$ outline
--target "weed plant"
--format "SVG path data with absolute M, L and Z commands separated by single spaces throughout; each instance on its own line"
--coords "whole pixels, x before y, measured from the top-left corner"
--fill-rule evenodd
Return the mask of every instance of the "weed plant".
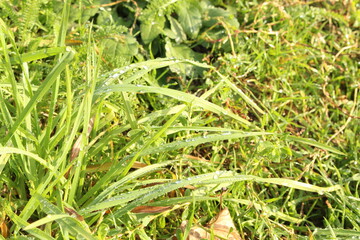
M 0 7 L 0 239 L 186 239 L 189 231 L 180 231 L 181 221 L 188 220 L 190 225 L 203 226 L 223 208 L 228 207 L 242 239 L 360 239 L 359 106 L 359 30 L 360 22 L 359 1 L 264 1 L 184 0 L 122 1 L 96 0 L 90 1 L 2 0 Z

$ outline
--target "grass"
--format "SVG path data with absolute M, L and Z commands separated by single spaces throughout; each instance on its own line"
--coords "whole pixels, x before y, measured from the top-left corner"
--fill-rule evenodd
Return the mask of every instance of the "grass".
M 130 1 L 121 3 L 99 2 L 30 0 L 22 2 L 6 0 L 0 6 L 0 130 L 0 142 L 0 239 L 22 239 L 33 237 L 39 239 L 172 239 L 184 239 L 184 232 L 180 231 L 181 222 L 187 220 L 194 225 L 206 225 L 221 209 L 228 207 L 242 239 L 360 239 L 359 106 L 359 19 L 358 1 L 313 2 L 265 1 L 230 2 L 222 1 L 202 1 L 198 7 L 205 10 L 204 16 L 223 15 L 212 19 L 201 18 L 203 28 L 191 25 L 182 30 L 183 11 L 177 21 L 173 12 L 179 1 L 162 2 Z M 144 17 L 157 4 L 163 4 L 164 15 L 172 13 L 169 24 L 159 14 L 157 29 L 147 30 Z M 136 207 L 159 207 L 159 212 L 135 212 Z M 126 11 L 128 18 L 119 18 L 119 11 Z M 236 17 L 240 27 L 235 27 L 231 13 Z M 187 0 L 191 7 L 197 7 L 195 1 Z M 196 61 L 201 54 L 202 62 Z M 177 32 L 180 37 L 171 37 Z

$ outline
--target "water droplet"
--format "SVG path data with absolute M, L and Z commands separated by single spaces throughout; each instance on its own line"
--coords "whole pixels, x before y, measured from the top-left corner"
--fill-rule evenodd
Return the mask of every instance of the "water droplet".
M 111 74 L 110 78 L 116 78 L 120 76 L 120 74 L 118 73 L 116 73 L 112 75 Z

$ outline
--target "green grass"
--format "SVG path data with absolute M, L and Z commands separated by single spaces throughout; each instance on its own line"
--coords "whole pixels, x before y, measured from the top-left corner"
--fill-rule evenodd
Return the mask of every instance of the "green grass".
M 205 226 L 222 208 L 228 207 L 242 239 L 360 239 L 359 153 L 360 145 L 359 85 L 359 30 L 360 22 L 359 1 L 325 1 L 303 2 L 281 1 L 206 1 L 185 0 L 163 1 L 130 1 L 113 4 L 109 1 L 54 1 L 36 0 L 20 1 L 6 0 L 0 2 L 0 137 L 0 238 L 19 239 L 156 239 L 183 239 L 186 234 L 180 231 L 181 222 L 186 220 L 195 225 Z M 156 213 L 133 213 L 133 209 L 140 206 L 170 206 L 165 211 Z

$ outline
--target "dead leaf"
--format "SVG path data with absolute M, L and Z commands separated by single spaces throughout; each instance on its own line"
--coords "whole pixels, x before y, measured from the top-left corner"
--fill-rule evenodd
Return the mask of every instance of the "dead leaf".
M 139 206 L 130 211 L 133 213 L 160 213 L 168 210 L 172 208 L 169 206 Z
M 73 146 L 71 151 L 70 158 L 70 162 L 74 160 L 79 155 L 80 151 L 80 146 L 82 141 L 82 137 L 83 135 L 81 134 L 76 141 Z M 94 125 L 95 117 L 92 117 L 89 122 L 88 124 L 87 135 L 89 135 L 92 130 Z M 68 178 L 71 171 L 72 166 L 66 173 L 64 176 L 66 177 L 64 178 Z
M 84 221 L 84 217 L 77 213 L 74 209 L 66 207 L 64 207 L 64 209 L 69 215 L 73 216 L 79 220 L 80 221 Z
M 0 224 L 0 230 L 1 236 L 3 236 L 5 238 L 9 237 L 9 229 L 5 221 L 2 221 Z
M 219 212 L 219 213 L 216 217 L 209 222 L 208 227 L 195 226 L 191 228 L 187 240 L 192 240 L 211 239 L 213 235 L 215 237 L 212 239 L 219 240 L 223 239 L 232 240 L 241 240 L 241 238 L 235 227 L 235 226 L 228 209 L 226 208 Z M 181 229 L 184 230 L 188 221 L 184 221 L 181 225 Z
M 114 164 L 113 162 L 106 162 L 108 163 L 92 165 L 88 166 L 87 167 L 85 171 L 87 172 L 85 173 L 90 173 L 94 172 L 105 171 L 109 170 Z M 139 169 L 147 166 L 147 164 L 139 162 L 135 162 L 132 167 L 132 168 L 137 169 Z

